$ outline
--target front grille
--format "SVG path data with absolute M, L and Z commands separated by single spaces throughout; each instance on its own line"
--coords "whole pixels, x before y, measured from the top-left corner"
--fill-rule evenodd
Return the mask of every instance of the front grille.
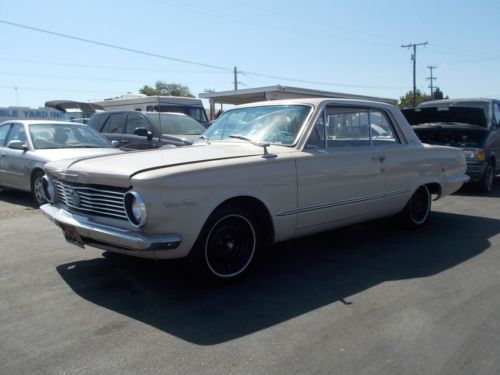
M 59 201 L 73 210 L 88 213 L 127 220 L 127 216 L 124 205 L 124 198 L 126 189 L 115 188 L 104 186 L 90 186 L 81 184 L 77 184 L 56 180 L 54 183 Z

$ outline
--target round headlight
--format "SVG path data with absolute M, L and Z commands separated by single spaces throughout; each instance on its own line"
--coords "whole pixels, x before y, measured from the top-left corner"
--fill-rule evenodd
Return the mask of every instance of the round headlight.
M 54 203 L 56 199 L 56 193 L 55 188 L 50 178 L 45 175 L 42 179 L 42 184 L 43 192 L 47 201 L 51 203 Z
M 129 222 L 136 227 L 140 227 L 144 226 L 147 222 L 147 212 L 145 203 L 140 194 L 134 191 L 130 191 L 126 193 L 124 198 L 125 208 Z

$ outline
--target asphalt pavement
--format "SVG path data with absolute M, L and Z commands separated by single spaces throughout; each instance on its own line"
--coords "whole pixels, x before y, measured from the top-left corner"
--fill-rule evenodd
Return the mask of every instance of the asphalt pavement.
M 187 275 L 183 262 L 152 261 L 125 257 L 90 248 L 83 250 L 65 242 L 60 231 L 32 206 L 30 194 L 0 190 L 0 374 L 500 374 L 500 181 L 497 177 L 495 192 L 486 196 L 468 190 L 435 202 L 429 224 L 421 230 L 411 231 L 400 228 L 394 219 L 386 219 L 323 233 L 273 247 L 248 277 L 229 285 L 203 283 Z

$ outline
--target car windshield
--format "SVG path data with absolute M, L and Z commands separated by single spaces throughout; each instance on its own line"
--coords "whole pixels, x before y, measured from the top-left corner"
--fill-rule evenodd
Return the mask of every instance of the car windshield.
M 311 110 L 310 106 L 300 105 L 272 105 L 268 106 L 263 106 L 242 108 L 231 110 L 226 112 L 208 129 L 204 135 L 210 140 L 235 140 L 230 136 L 238 136 L 247 138 L 260 143 L 268 143 L 284 145 L 293 145 L 304 122 Z
M 160 128 L 161 134 L 176 135 L 199 135 L 203 133 L 205 129 L 202 125 L 187 115 L 175 113 L 152 113 L 146 114 L 149 119 L 154 122 L 156 126 Z
M 33 124 L 29 125 L 29 130 L 33 144 L 35 149 L 48 149 L 71 148 L 111 148 L 113 147 L 107 140 L 94 130 L 86 125 L 68 124 L 62 124 L 44 123 L 42 124 Z
M 180 105 L 176 106 L 177 105 L 160 105 L 160 112 L 181 113 L 185 114 L 198 121 L 202 123 L 208 121 L 206 115 L 205 111 L 203 107 L 189 106 L 184 105 L 184 106 Z M 158 105 L 153 106 L 151 110 L 158 111 Z

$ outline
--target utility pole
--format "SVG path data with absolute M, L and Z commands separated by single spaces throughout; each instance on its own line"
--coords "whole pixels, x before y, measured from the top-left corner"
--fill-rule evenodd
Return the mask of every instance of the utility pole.
M 238 75 L 237 77 L 238 73 L 236 65 L 234 68 L 234 89 L 235 91 L 238 90 Z
M 430 88 L 431 95 L 430 96 L 432 101 L 434 98 L 434 80 L 435 80 L 438 78 L 433 76 L 433 70 L 438 68 L 436 67 L 438 66 L 427 66 L 427 67 L 430 71 L 430 77 L 429 77 L 426 79 L 430 81 L 429 89 Z
M 427 40 L 426 42 L 420 43 L 413 43 L 405 45 L 401 45 L 402 48 L 413 48 L 413 53 L 411 58 L 413 61 L 413 105 L 415 108 L 416 104 L 416 47 L 419 46 L 427 45 L 428 44 Z

